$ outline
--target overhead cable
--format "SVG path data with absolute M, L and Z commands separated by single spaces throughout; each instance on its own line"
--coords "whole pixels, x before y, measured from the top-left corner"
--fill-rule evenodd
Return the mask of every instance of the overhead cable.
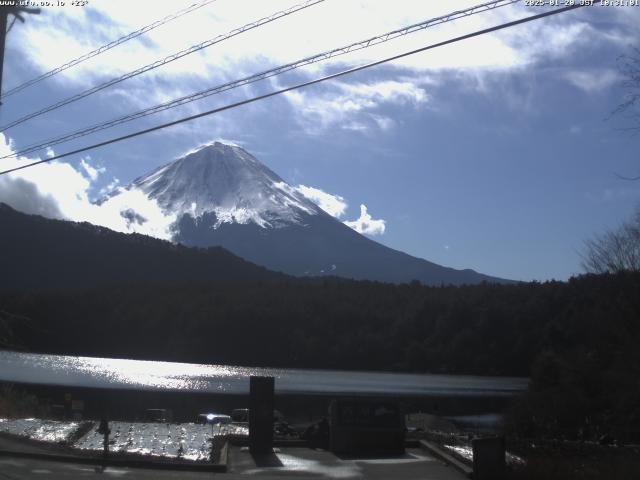
M 203 0 L 178 11 L 126 35 L 72 60 L 41 75 L 8 90 L 1 95 L 3 99 L 57 74 L 78 64 L 113 48 L 125 42 L 133 39 L 169 22 L 205 6 L 217 0 Z
M 186 122 L 235 108 L 281 94 L 361 71 L 372 67 L 422 52 L 486 34 L 572 10 L 591 4 L 575 4 L 573 5 L 552 10 L 470 33 L 389 57 L 313 80 L 240 101 L 163 124 L 152 127 L 60 154 L 49 158 L 1 171 L 0 175 L 6 174 L 80 153 L 150 133 Z
M 0 127 L 0 132 L 3 132 L 24 122 L 72 103 L 119 83 L 199 51 L 245 32 L 294 13 L 324 1 L 325 0 L 308 0 L 302 3 L 239 27 L 227 33 L 219 35 L 213 38 L 173 54 L 120 76 L 112 79 L 79 93 L 55 103 L 35 112 L 28 114 Z
M 498 0 L 477 5 L 469 8 L 426 20 L 415 24 L 388 32 L 337 48 L 307 57 L 239 79 L 222 84 L 160 104 L 104 122 L 98 123 L 67 134 L 32 144 L 15 153 L 0 158 L 23 155 L 63 143 L 140 118 L 154 114 L 233 89 L 275 76 L 298 68 L 323 61 L 355 51 L 371 47 L 433 26 L 515 3 L 520 0 Z

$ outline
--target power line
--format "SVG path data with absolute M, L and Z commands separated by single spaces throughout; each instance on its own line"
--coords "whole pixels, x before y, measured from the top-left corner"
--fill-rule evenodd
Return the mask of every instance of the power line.
M 325 0 L 308 0 L 302 3 L 247 24 L 233 30 L 227 33 L 219 35 L 213 38 L 161 59 L 103 83 L 53 104 L 40 110 L 24 116 L 0 128 L 1 133 L 24 122 L 79 100 L 114 85 L 131 78 L 169 63 L 245 32 L 307 8 L 316 4 L 323 2 Z
M 350 74 L 382 64 L 422 52 L 482 35 L 572 10 L 591 4 L 575 4 L 502 24 L 453 38 L 366 64 L 336 73 L 317 79 L 302 83 L 221 107 L 153 127 L 145 129 L 61 154 L 49 158 L 6 170 L 0 171 L 0 175 L 6 174 L 80 153 L 166 128 L 189 121 L 207 116 L 278 95 L 284 93 Z
M 94 50 L 72 60 L 56 68 L 17 86 L 9 90 L 2 94 L 2 98 L 6 98 L 39 82 L 57 74 L 82 62 L 96 56 L 121 44 L 144 34 L 158 27 L 216 1 L 217 0 L 205 0 L 196 3 L 152 23 L 113 41 Z
M 182 97 L 130 114 L 97 124 L 57 137 L 28 146 L 17 152 L 0 158 L 0 159 L 22 155 L 70 141 L 115 126 L 195 101 L 287 72 L 298 68 L 369 47 L 440 24 L 518 2 L 520 0 L 496 0 L 430 19 L 341 47 L 314 55 L 258 73 Z

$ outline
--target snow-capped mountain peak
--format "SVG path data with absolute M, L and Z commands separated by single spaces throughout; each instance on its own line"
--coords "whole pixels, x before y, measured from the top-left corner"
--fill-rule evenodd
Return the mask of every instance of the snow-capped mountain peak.
M 482 281 L 502 281 L 467 270 L 454 270 L 402 253 L 368 239 L 323 210 L 241 147 L 216 142 L 197 149 L 117 190 L 103 201 L 123 206 L 119 214 L 132 224 L 145 224 L 159 223 L 175 242 L 188 246 L 201 247 L 222 246 L 238 256 L 269 269 L 296 275 L 335 275 L 350 278 L 397 282 L 407 282 L 416 279 L 429 284 L 447 284 L 476 283 Z M 127 201 L 149 206 L 145 215 L 129 206 Z M 361 218 L 367 213 L 363 206 Z
M 214 229 L 225 223 L 236 223 L 241 224 L 254 223 L 264 228 L 302 222 L 302 214 L 313 215 L 324 213 L 322 210 L 241 147 L 216 142 L 198 149 L 135 180 L 129 188 L 139 189 L 151 199 L 156 200 L 165 213 L 180 217 L 186 213 L 196 219 L 207 213 L 214 213 L 217 219 Z

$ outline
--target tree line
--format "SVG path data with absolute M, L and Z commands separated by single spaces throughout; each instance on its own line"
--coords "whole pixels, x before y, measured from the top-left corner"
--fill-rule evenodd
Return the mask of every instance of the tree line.
M 11 322 L 12 343 L 37 352 L 256 366 L 403 371 L 441 373 L 531 376 L 531 389 L 527 406 L 522 408 L 520 429 L 568 429 L 576 433 L 585 422 L 636 422 L 640 426 L 637 409 L 640 398 L 640 273 L 621 272 L 613 274 L 585 275 L 562 282 L 535 282 L 510 285 L 485 284 L 459 287 L 425 287 L 418 283 L 397 285 L 326 278 L 318 279 L 285 279 L 280 282 L 256 282 L 239 285 L 203 284 L 156 286 L 141 284 L 79 291 L 0 293 L 0 309 L 26 322 Z M 524 420 L 537 417 L 546 420 L 529 424 Z M 549 409 L 550 398 L 556 398 L 558 405 Z

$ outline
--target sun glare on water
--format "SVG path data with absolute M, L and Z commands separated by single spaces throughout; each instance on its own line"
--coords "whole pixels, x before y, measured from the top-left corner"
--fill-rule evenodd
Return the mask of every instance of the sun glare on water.
M 259 369 L 218 365 L 204 365 L 184 363 L 103 358 L 77 357 L 65 357 L 66 362 L 57 365 L 65 370 L 78 372 L 110 384 L 120 385 L 128 387 L 141 387 L 159 389 L 192 390 L 216 390 L 220 392 L 230 393 L 238 389 L 238 382 L 246 381 L 248 388 L 248 376 L 257 374 Z

